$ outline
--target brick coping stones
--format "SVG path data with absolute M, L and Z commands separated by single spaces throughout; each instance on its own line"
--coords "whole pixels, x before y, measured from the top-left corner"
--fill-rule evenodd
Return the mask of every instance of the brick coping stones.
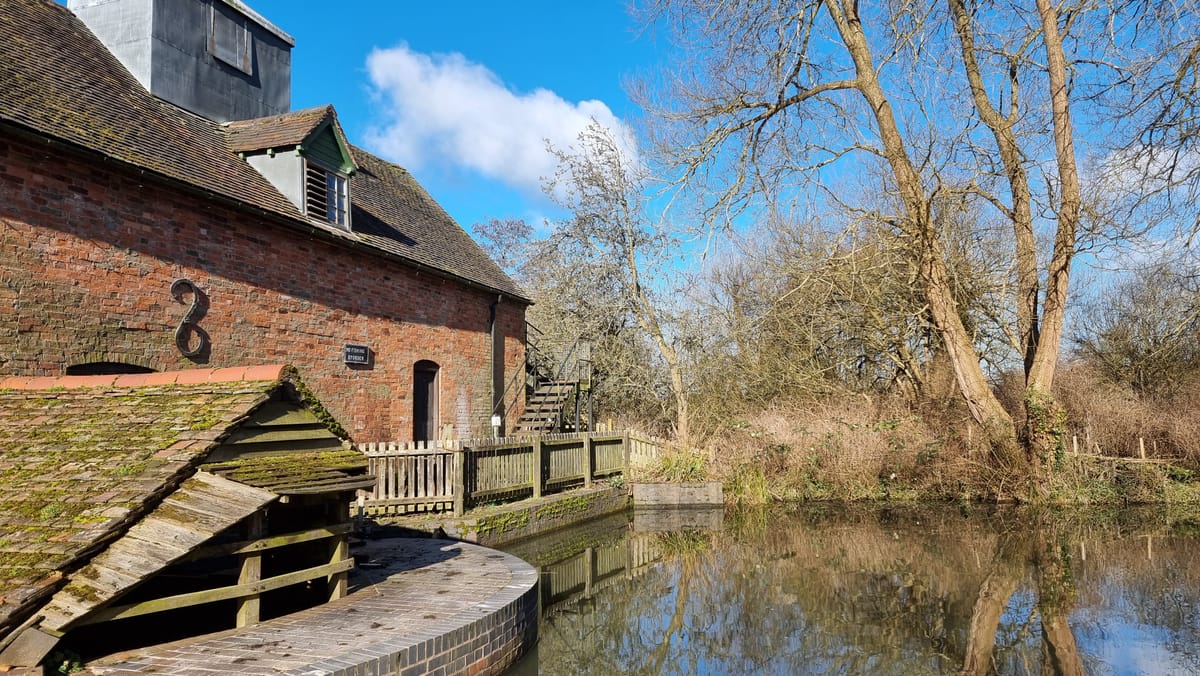
M 347 676 L 363 674 L 500 674 L 521 659 L 536 644 L 538 616 L 537 571 L 514 556 L 467 543 L 423 538 L 396 538 L 367 542 L 368 563 L 350 581 L 359 588 L 341 600 L 248 627 L 114 655 L 87 665 L 86 674 L 283 674 L 291 676 Z

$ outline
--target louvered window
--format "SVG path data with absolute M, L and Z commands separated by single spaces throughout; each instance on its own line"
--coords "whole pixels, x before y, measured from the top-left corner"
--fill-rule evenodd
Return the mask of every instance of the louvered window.
M 348 215 L 349 202 L 348 197 L 348 185 L 346 177 L 327 170 L 309 162 L 306 171 L 306 198 L 307 212 L 309 216 L 321 219 L 342 227 L 349 227 Z

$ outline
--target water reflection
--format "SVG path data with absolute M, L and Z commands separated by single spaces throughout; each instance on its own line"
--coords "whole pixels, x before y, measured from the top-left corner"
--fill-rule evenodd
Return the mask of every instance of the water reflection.
M 536 669 L 543 674 L 752 674 L 853 673 L 1154 674 L 1199 672 L 1200 545 L 1191 522 L 1156 511 L 1097 513 L 1014 510 L 806 509 L 728 514 L 722 531 L 638 531 L 625 518 L 594 524 L 586 534 L 560 534 L 555 541 L 527 543 L 514 552 L 541 567 L 543 615 Z

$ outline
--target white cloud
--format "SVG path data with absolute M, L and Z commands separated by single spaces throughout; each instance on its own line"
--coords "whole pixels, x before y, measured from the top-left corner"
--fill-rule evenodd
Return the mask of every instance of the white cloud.
M 601 100 L 590 100 L 573 103 L 542 87 L 526 94 L 512 91 L 489 69 L 458 54 L 419 54 L 404 44 L 390 49 L 375 49 L 368 57 L 367 66 L 370 79 L 382 105 L 375 113 L 378 122 L 367 134 L 370 148 L 411 169 L 440 164 L 462 166 L 525 191 L 540 192 L 542 179 L 554 175 L 555 160 L 546 150 L 546 140 L 563 149 L 575 144 L 579 134 L 593 119 L 615 131 L 619 138 L 632 139 L 628 129 Z

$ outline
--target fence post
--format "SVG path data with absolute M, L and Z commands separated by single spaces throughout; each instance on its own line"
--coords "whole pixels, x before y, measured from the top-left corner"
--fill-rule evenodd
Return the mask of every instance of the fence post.
M 462 516 L 465 510 L 466 494 L 465 496 L 466 486 L 465 476 L 466 468 L 466 449 L 460 446 L 455 449 L 453 457 L 453 484 L 452 488 L 453 496 L 453 516 Z
M 533 442 L 532 475 L 533 497 L 538 498 L 542 497 L 542 474 L 543 452 L 542 440 L 540 435 L 534 437 Z
M 583 435 L 584 444 L 583 447 L 583 454 L 584 484 L 585 488 L 590 488 L 593 482 L 594 466 L 594 447 L 593 436 L 590 432 Z
M 625 479 L 629 478 L 631 463 L 631 444 L 632 444 L 630 432 L 627 430 L 622 433 L 622 446 L 624 454 L 624 462 L 622 475 Z

